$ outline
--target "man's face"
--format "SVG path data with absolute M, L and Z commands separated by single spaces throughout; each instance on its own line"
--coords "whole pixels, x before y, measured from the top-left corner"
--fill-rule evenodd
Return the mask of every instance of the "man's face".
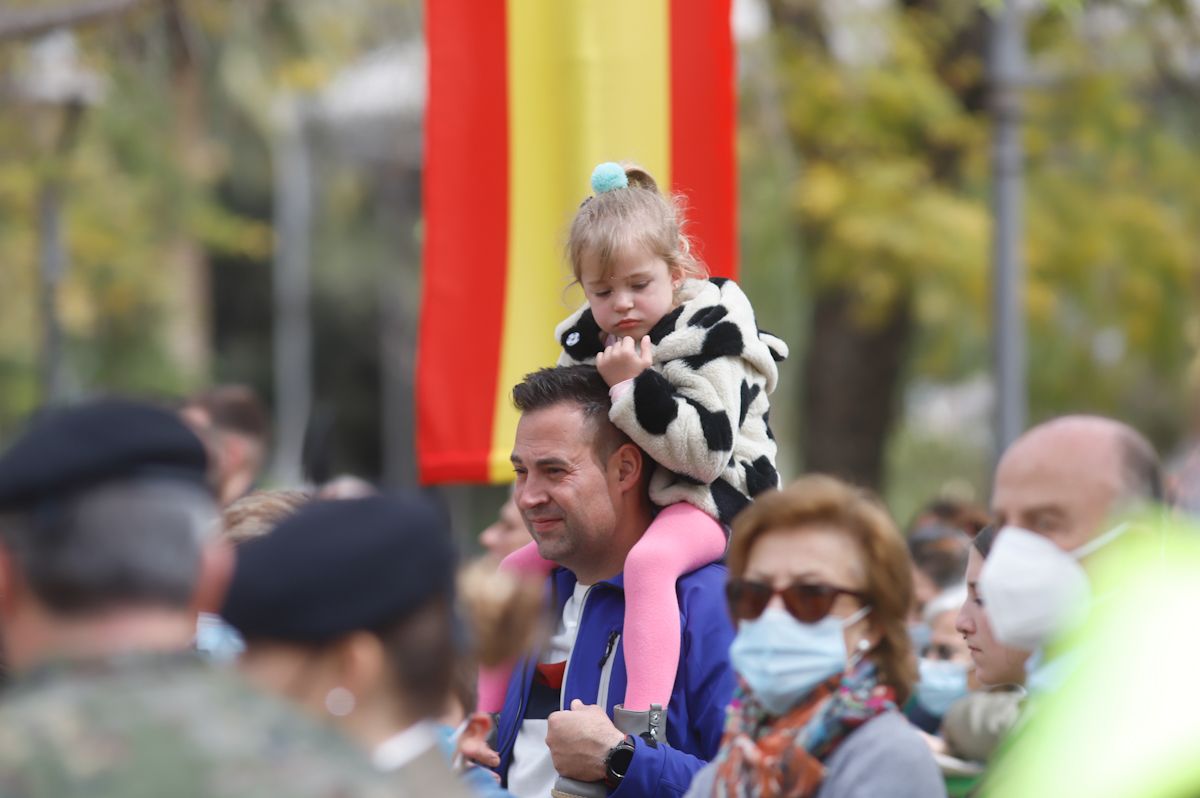
M 998 525 L 1016 525 L 1045 536 L 1061 549 L 1069 551 L 1083 545 L 1101 532 L 1120 495 L 1120 455 L 1113 436 L 1085 422 L 1054 423 L 1034 430 L 1013 445 L 1001 460 L 996 475 L 992 503 L 993 514 Z
M 604 464 L 598 462 L 593 450 L 594 433 L 592 425 L 577 406 L 565 402 L 542 409 L 525 413 L 518 422 L 512 460 L 517 475 L 513 499 L 542 556 L 578 573 L 578 567 L 603 560 L 612 544 L 617 522 L 617 496 Z

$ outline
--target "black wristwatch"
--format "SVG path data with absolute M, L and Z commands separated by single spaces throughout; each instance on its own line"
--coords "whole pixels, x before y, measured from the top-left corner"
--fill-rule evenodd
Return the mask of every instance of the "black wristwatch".
M 609 750 L 605 758 L 605 785 L 610 790 L 614 790 L 620 785 L 628 770 L 636 750 L 636 746 L 632 736 L 627 735 L 621 742 Z

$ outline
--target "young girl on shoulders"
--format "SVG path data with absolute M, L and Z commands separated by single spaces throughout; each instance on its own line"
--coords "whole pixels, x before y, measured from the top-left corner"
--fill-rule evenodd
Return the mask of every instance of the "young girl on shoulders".
M 675 681 L 680 645 L 680 620 L 675 581 L 685 573 L 722 558 L 726 544 L 725 526 L 759 491 L 778 487 L 776 447 L 768 422 L 768 397 L 777 384 L 777 363 L 787 356 L 786 344 L 758 328 L 748 299 L 733 280 L 707 277 L 706 268 L 691 254 L 679 203 L 662 195 L 654 179 L 639 167 L 603 163 L 592 174 L 593 195 L 583 202 L 571 226 L 567 251 L 575 279 L 582 286 L 587 303 L 558 326 L 555 333 L 563 349 L 559 365 L 593 363 L 610 387 L 612 421 L 659 465 L 650 480 L 650 499 L 662 509 L 627 557 L 624 572 L 626 604 L 623 638 L 628 684 L 622 712 L 647 714 L 646 731 L 654 733 L 649 711 L 654 704 L 666 707 Z M 499 711 L 508 674 L 492 673 L 480 679 L 480 708 L 485 711 Z M 533 542 L 508 557 L 501 568 L 547 573 L 554 565 L 540 558 Z

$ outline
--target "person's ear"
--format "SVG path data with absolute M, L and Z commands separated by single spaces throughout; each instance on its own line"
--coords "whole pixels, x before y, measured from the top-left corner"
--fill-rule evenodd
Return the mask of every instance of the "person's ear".
M 15 559 L 7 547 L 0 543 L 0 617 L 10 615 L 19 602 L 19 586 L 21 579 Z
M 855 646 L 864 653 L 874 650 L 879 644 L 883 636 L 882 630 L 878 626 L 869 616 L 855 625 L 856 628 L 854 633 L 856 638 Z
M 625 443 L 618 448 L 610 458 L 610 468 L 614 474 L 617 486 L 621 492 L 640 488 L 642 476 L 645 466 L 645 456 L 639 447 L 632 443 Z
M 224 470 L 227 474 L 241 469 L 246 463 L 249 456 L 249 443 L 241 435 L 226 433 L 223 437 L 222 454 Z
M 672 265 L 669 268 L 669 274 L 673 290 L 678 292 L 685 278 L 683 271 L 678 266 Z
M 192 609 L 198 612 L 219 613 L 234 572 L 235 564 L 235 553 L 232 545 L 225 536 L 217 534 L 202 547 L 201 552 L 200 570 L 192 603 Z
M 336 644 L 335 655 L 335 664 L 338 682 L 356 696 L 364 699 L 373 695 L 384 681 L 387 668 L 386 654 L 381 641 L 376 635 L 366 631 L 356 631 L 345 636 Z

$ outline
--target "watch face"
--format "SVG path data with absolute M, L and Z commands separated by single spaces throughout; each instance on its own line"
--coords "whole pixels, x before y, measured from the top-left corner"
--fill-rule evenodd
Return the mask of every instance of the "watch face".
M 607 768 L 611 776 L 614 776 L 619 779 L 624 777 L 632 760 L 635 749 L 628 741 L 625 741 L 611 752 L 609 759 Z

